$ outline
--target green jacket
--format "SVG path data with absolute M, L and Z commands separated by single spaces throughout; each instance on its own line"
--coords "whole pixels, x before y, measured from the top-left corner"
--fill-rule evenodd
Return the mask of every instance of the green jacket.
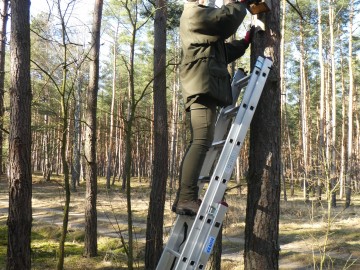
M 191 104 L 195 101 L 197 97 L 204 95 L 212 98 L 216 100 L 219 106 L 226 106 L 232 103 L 230 76 L 227 70 L 227 65 L 244 54 L 249 44 L 243 40 L 235 40 L 229 43 L 225 43 L 225 40 L 234 34 L 246 15 L 246 8 L 244 4 L 236 2 L 228 4 L 220 8 L 216 8 L 200 5 L 195 2 L 186 2 L 180 20 L 180 34 L 182 45 L 182 51 L 183 55 L 180 67 L 180 76 L 185 104 L 185 108 L 188 110 Z

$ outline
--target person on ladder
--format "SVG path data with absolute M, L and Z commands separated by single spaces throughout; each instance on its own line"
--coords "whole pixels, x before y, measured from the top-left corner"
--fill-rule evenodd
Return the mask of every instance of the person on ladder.
M 207 152 L 211 145 L 213 140 L 216 117 L 216 106 L 227 106 L 232 104 L 232 100 L 230 76 L 227 70 L 227 65 L 243 55 L 251 42 L 254 31 L 254 26 L 247 32 L 245 38 L 241 40 L 235 40 L 227 43 L 224 41 L 234 34 L 246 16 L 246 10 L 256 6 L 260 1 L 241 0 L 241 2 L 231 1 L 219 8 L 206 6 L 204 0 L 188 0 L 184 5 L 184 9 L 180 19 L 180 34 L 183 55 L 180 67 L 180 77 L 185 105 L 185 111 L 190 112 L 191 126 L 191 141 L 181 162 L 179 187 L 176 198 L 172 207 L 172 211 L 181 215 L 196 215 L 200 206 L 201 202 L 198 198 L 198 181 L 203 163 Z

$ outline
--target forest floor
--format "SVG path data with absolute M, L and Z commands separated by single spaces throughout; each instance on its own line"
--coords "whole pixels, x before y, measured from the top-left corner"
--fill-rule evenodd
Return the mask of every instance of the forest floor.
M 329 217 L 326 203 L 322 205 L 304 202 L 300 193 L 298 197 L 288 198 L 287 202 L 281 199 L 280 218 L 280 269 L 295 269 L 299 270 L 312 269 L 360 269 L 360 195 L 353 196 L 351 206 L 344 211 L 343 207 L 344 201 L 339 199 L 337 208 L 332 209 Z M 65 269 L 73 270 L 96 269 L 106 270 L 115 269 L 127 269 L 124 249 L 120 240 L 120 235 L 127 239 L 127 227 L 126 196 L 120 188 L 120 183 L 116 182 L 111 191 L 107 193 L 104 179 L 100 178 L 98 189 L 98 242 L 99 256 L 88 259 L 83 257 L 85 183 L 81 184 L 77 191 L 72 193 L 68 233 L 66 247 Z M 32 269 L 38 270 L 56 269 L 58 243 L 62 223 L 64 196 L 61 178 L 56 177 L 50 182 L 41 181 L 41 176 L 33 175 L 33 198 L 32 202 L 33 212 L 32 243 Z M 223 227 L 223 241 L 222 270 L 234 270 L 243 269 L 244 223 L 245 219 L 246 199 L 245 193 L 237 195 L 234 188 L 226 194 L 226 199 L 229 207 Z M 149 193 L 149 183 L 134 179 L 132 185 L 132 204 L 135 238 L 135 269 L 143 269 L 146 223 Z M 8 184 L 5 177 L 0 177 L 0 270 L 5 268 L 7 230 L 6 225 L 8 206 Z M 173 195 L 168 194 L 166 203 L 165 222 L 165 233 L 168 235 L 176 216 L 170 211 Z

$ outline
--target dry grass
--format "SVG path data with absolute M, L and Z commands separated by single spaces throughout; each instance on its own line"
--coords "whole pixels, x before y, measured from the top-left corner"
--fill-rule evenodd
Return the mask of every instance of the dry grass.
M 126 198 L 124 192 L 120 188 L 120 182 L 116 184 L 110 192 L 105 191 L 105 179 L 99 179 L 98 211 L 99 251 L 99 256 L 91 259 L 83 258 L 84 220 L 84 209 L 85 187 L 83 183 L 77 191 L 72 193 L 69 228 L 66 249 L 65 269 L 126 269 L 126 254 L 119 238 L 120 232 L 126 239 L 127 235 L 127 227 Z M 318 269 L 321 256 L 323 251 L 326 234 L 328 212 L 325 205 L 316 206 L 311 203 L 304 203 L 299 195 L 286 201 L 281 201 L 280 235 L 279 240 L 281 249 L 280 258 L 280 269 Z M 40 176 L 35 175 L 33 187 L 33 214 L 34 218 L 32 239 L 33 269 L 54 269 L 57 261 L 57 251 L 62 219 L 62 208 L 64 197 L 61 178 L 55 178 L 49 183 L 42 181 Z M 332 210 L 331 216 L 332 220 L 326 252 L 326 258 L 323 269 L 360 269 L 360 201 L 360 196 L 353 196 L 353 206 L 343 211 L 343 201 L 338 201 L 338 207 Z M 224 222 L 223 239 L 223 256 L 222 269 L 227 270 L 243 269 L 243 253 L 246 199 L 246 194 L 238 195 L 233 188 L 225 197 L 230 207 Z M 133 197 L 132 206 L 134 220 L 136 269 L 143 269 L 146 221 L 149 193 L 149 183 L 145 182 L 139 183 L 135 178 L 132 184 Z M 5 179 L 0 179 L 0 269 L 4 269 L 4 260 L 6 253 L 6 221 L 8 200 L 7 195 L 7 184 Z M 169 232 L 176 217 L 170 210 L 174 195 L 168 193 L 165 214 L 165 235 Z

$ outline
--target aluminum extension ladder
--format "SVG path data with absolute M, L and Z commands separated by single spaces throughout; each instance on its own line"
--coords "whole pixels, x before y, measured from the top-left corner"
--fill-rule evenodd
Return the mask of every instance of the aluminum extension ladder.
M 246 77 L 244 72 L 240 70 L 236 71 L 232 84 L 233 104 L 220 110 L 217 120 L 215 128 L 214 140 L 212 146 L 207 153 L 201 172 L 199 182 L 200 191 L 204 186 L 203 178 L 208 180 L 215 161 L 218 161 L 212 173 L 209 184 L 196 217 L 182 215 L 178 215 L 170 236 L 157 266 L 156 270 L 167 270 L 204 269 L 212 251 L 213 246 L 223 221 L 228 205 L 223 201 L 223 197 L 244 140 L 269 73 L 272 66 L 272 60 L 258 56 L 253 72 Z M 240 106 L 235 106 L 241 90 L 246 87 Z

